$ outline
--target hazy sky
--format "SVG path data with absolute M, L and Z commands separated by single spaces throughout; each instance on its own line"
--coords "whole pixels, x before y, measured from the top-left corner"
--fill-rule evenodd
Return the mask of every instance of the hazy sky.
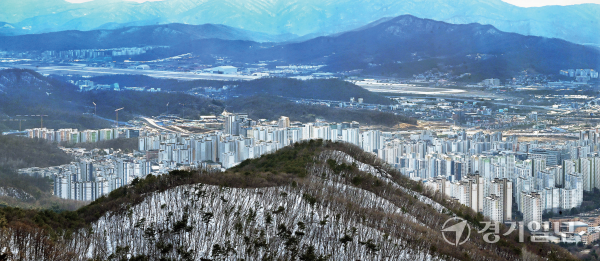
M 65 1 L 73 3 L 80 3 L 92 1 L 93 0 L 65 0 Z M 127 1 L 137 2 L 140 3 L 144 2 L 159 1 L 163 1 L 161 0 L 124 0 Z M 100 0 L 95 0 L 98 1 L 102 1 Z
M 514 5 L 525 7 L 532 7 L 550 5 L 569 5 L 587 3 L 591 3 L 600 4 L 600 0 L 501 0 Z M 65 0 L 72 3 L 78 3 L 87 2 L 93 0 Z M 153 1 L 161 1 L 159 0 L 125 0 L 128 1 L 140 2 Z M 95 0 L 98 1 L 103 1 L 101 0 Z
M 502 0 L 502 1 L 515 5 L 523 7 L 536 7 L 548 5 L 571 5 L 576 4 L 589 3 L 600 4 L 600 0 Z

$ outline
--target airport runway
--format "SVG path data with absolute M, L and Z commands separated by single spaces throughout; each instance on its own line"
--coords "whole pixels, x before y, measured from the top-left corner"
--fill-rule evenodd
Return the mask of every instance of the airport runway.
M 130 69 L 118 69 L 98 67 L 72 66 L 52 66 L 40 67 L 29 65 L 12 65 L 13 68 L 30 69 L 42 74 L 74 75 L 100 76 L 105 75 L 131 74 L 136 75 L 145 75 L 151 77 L 184 80 L 210 80 L 233 81 L 237 81 L 242 80 L 246 81 L 260 78 L 255 76 L 235 75 L 202 73 L 180 72 L 148 70 Z
M 432 95 L 448 95 L 466 93 L 467 91 L 459 89 L 442 88 L 428 87 L 424 87 L 416 86 L 409 84 L 400 84 L 382 83 L 364 82 L 361 81 L 353 83 L 372 92 L 396 93 L 399 94 L 409 94 Z

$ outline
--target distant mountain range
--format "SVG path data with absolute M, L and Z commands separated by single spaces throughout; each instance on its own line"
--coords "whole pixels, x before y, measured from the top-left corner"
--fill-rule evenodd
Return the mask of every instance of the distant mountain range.
M 9 23 L 1 22 L 0 23 L 0 36 L 10 36 L 15 35 L 26 34 L 27 32 L 21 29 L 17 28 L 13 25 Z
M 264 42 L 276 40 L 277 37 L 262 33 L 257 33 L 245 30 L 233 28 L 228 26 L 208 24 L 202 25 L 167 24 L 165 25 L 135 26 L 116 29 L 107 29 L 88 31 L 67 31 L 39 34 L 32 34 L 12 36 L 0 36 L 0 49 L 18 51 L 45 50 L 60 50 L 89 49 L 142 46 L 155 45 L 165 45 L 169 46 L 191 42 L 196 40 L 211 39 L 231 40 Z
M 533 69 L 538 72 L 557 74 L 560 69 L 569 68 L 596 68 L 600 63 L 600 53 L 597 49 L 560 40 L 502 32 L 492 26 L 479 24 L 457 25 L 406 15 L 391 19 L 377 22 L 356 30 L 328 37 L 320 37 L 307 41 L 279 46 L 262 51 L 262 59 L 281 60 L 293 63 L 321 62 L 329 65 L 329 71 L 342 71 L 356 69 L 363 69 L 374 74 L 397 74 L 401 76 L 411 76 L 434 68 L 444 71 L 451 71 L 457 74 L 470 72 L 483 77 L 511 77 L 523 69 Z
M 0 21 L 9 23 L 13 28 L 1 28 L 0 34 L 8 35 L 73 30 L 112 29 L 131 26 L 165 24 L 172 23 L 203 24 L 207 23 L 228 25 L 233 27 L 275 35 L 283 34 L 289 36 L 294 35 L 298 36 L 311 35 L 316 36 L 342 32 L 356 28 L 385 17 L 393 17 L 406 14 L 457 24 L 479 23 L 492 25 L 502 31 L 553 38 L 559 38 L 578 43 L 600 45 L 600 20 L 597 16 L 600 12 L 600 5 L 592 4 L 522 8 L 497 0 L 465 0 L 449 1 L 427 0 L 408 0 L 404 1 L 384 0 L 359 1 L 353 0 L 176 0 L 138 3 L 119 0 L 94 1 L 78 4 L 69 3 L 63 0 L 22 0 L 18 1 L 1 1 L 0 6 Z
M 57 50 L 124 47 L 155 45 L 171 46 L 167 49 L 161 48 L 150 51 L 142 57 L 131 57 L 138 60 L 161 58 L 192 52 L 196 55 L 207 57 L 214 55 L 226 56 L 237 62 L 250 63 L 267 60 L 276 60 L 283 64 L 295 63 L 328 65 L 326 71 L 342 71 L 360 69 L 372 74 L 385 74 L 401 76 L 409 76 L 432 69 L 460 74 L 471 73 L 477 78 L 496 77 L 512 77 L 516 73 L 525 69 L 532 69 L 539 72 L 556 74 L 562 68 L 596 68 L 600 61 L 600 53 L 598 49 L 561 40 L 502 32 L 492 26 L 479 24 L 457 25 L 405 15 L 390 19 L 383 19 L 358 29 L 326 37 L 319 37 L 303 42 L 276 44 L 260 43 L 250 40 L 255 36 L 247 31 L 219 25 L 205 25 L 195 26 L 178 24 L 132 27 L 111 30 L 81 31 L 68 31 L 35 35 L 8 36 L 0 37 L 0 50 Z

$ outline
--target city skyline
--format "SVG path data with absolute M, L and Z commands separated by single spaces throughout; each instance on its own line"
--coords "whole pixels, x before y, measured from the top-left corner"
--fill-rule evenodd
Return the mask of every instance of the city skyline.
M 7 0 L 0 3 L 0 260 L 429 260 L 600 260 L 600 0 L 463 0 L 457 1 L 423 0 Z

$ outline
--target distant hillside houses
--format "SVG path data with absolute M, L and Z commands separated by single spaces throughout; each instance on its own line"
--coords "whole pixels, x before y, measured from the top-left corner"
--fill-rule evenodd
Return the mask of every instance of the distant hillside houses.
M 599 78 L 599 73 L 597 70 L 591 69 L 568 69 L 566 70 L 561 70 L 560 73 L 561 75 L 569 77 L 576 78 L 576 81 L 582 82 L 586 82 L 591 79 L 595 79 Z
M 168 46 L 146 46 L 144 47 L 123 47 L 107 49 L 88 49 L 72 50 L 58 51 L 50 50 L 42 52 L 42 56 L 47 57 L 53 57 L 67 59 L 94 59 L 102 57 L 127 56 L 132 56 L 144 54 L 149 50 L 160 48 L 168 48 Z
M 498 79 L 486 79 L 479 83 L 480 86 L 491 87 L 496 87 L 500 86 L 500 80 Z
M 138 65 L 134 67 L 134 69 L 145 70 L 150 70 L 150 66 L 148 65 L 142 64 L 144 65 Z
M 95 90 L 109 90 L 120 91 L 121 89 L 118 83 L 110 84 L 97 84 L 92 81 L 88 80 L 80 80 L 75 82 L 73 81 L 70 82 L 78 86 L 80 92 L 85 92 Z
M 134 87 L 130 87 L 124 86 L 125 87 L 120 87 L 119 83 L 109 84 L 97 84 L 92 81 L 88 80 L 81 80 L 77 81 L 69 81 L 79 87 L 79 92 L 84 92 L 96 90 L 103 91 L 140 91 L 157 92 L 161 92 L 161 88 Z
M 233 66 L 217 66 L 219 67 L 216 67 L 205 69 L 201 72 L 207 73 L 220 74 L 237 74 L 238 70 L 238 68 Z

